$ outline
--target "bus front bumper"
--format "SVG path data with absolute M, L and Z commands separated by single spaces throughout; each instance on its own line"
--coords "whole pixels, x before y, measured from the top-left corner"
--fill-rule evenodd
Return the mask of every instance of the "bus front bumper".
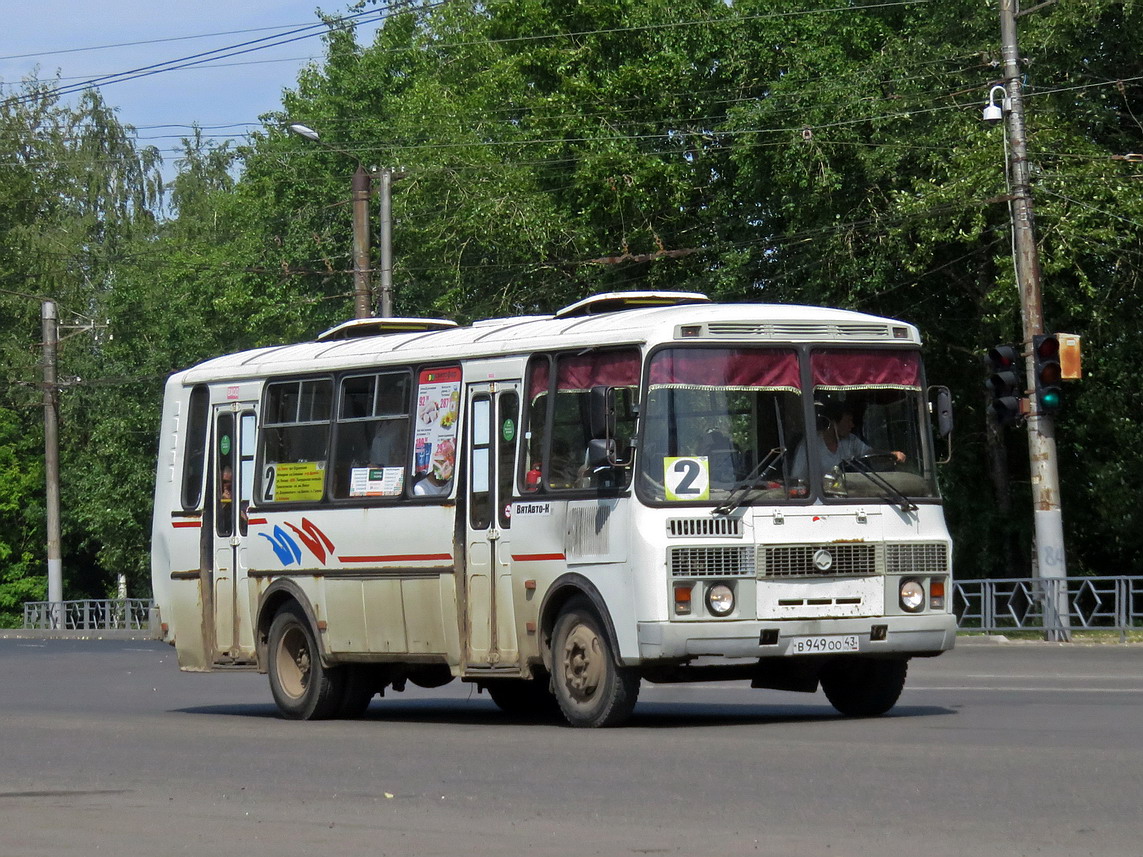
M 641 661 L 675 660 L 700 657 L 761 658 L 796 656 L 802 654 L 855 654 L 934 655 L 953 648 L 956 634 L 956 619 L 952 614 L 920 615 L 819 620 L 735 621 L 638 622 L 639 655 Z

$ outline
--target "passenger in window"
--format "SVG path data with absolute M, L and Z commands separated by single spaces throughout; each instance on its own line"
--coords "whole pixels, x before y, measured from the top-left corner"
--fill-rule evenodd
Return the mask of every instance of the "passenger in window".
M 233 471 L 231 465 L 225 465 L 222 470 L 220 476 L 220 498 L 221 502 L 226 503 L 232 502 L 233 496 Z
M 369 464 L 376 467 L 401 465 L 405 458 L 405 423 L 398 421 L 386 421 L 378 425 L 370 445 Z
M 413 493 L 416 496 L 443 496 L 448 494 L 450 489 L 450 482 L 441 480 L 434 472 L 430 470 L 419 477 L 414 486 Z

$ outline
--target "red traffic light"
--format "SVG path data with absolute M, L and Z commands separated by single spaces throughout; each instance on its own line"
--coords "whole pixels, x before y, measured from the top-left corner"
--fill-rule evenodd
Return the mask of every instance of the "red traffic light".
M 1001 345 L 990 349 L 987 354 L 988 363 L 991 371 L 995 373 L 1015 367 L 1019 355 L 1016 347 L 1009 345 Z

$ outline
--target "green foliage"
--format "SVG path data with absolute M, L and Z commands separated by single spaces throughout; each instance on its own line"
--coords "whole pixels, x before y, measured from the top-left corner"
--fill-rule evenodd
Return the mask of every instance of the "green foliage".
M 16 627 L 22 620 L 22 602 L 44 598 L 46 583 L 46 567 L 43 548 L 35 538 L 43 523 L 43 472 L 34 442 L 35 436 L 27 431 L 19 414 L 0 407 L 0 497 L 0 627 Z

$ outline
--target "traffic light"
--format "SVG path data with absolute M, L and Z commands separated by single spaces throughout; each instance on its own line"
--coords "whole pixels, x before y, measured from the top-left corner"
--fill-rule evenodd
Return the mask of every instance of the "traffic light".
M 1023 389 L 1018 368 L 1019 353 L 1015 347 L 1010 345 L 1000 345 L 989 350 L 986 359 L 989 375 L 986 383 L 992 395 L 991 409 L 999 426 L 1011 425 L 1018 421 L 1021 416 L 1020 401 Z
M 1042 415 L 1053 415 L 1059 410 L 1062 399 L 1060 384 L 1062 377 L 1062 369 L 1060 359 L 1060 340 L 1056 334 L 1041 334 L 1033 336 L 1033 351 L 1036 398 L 1038 403 L 1038 412 Z

